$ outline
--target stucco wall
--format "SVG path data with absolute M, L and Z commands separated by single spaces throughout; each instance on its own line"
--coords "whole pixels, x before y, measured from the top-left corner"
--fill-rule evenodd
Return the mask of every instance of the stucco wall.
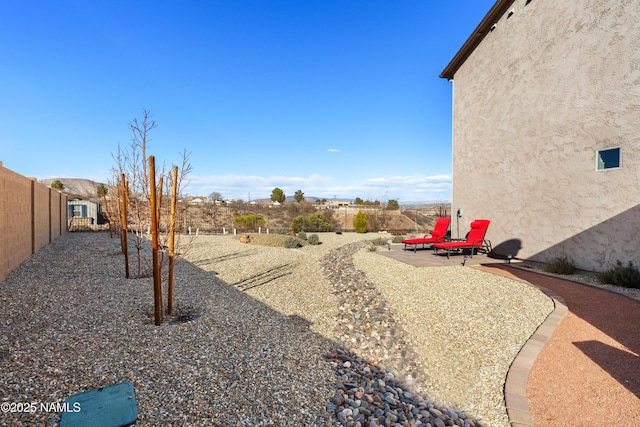
M 3 167 L 0 160 L 0 281 L 4 280 L 7 274 L 35 252 L 66 231 L 67 201 L 66 196 L 59 192 Z
M 520 257 L 545 261 L 555 256 L 569 255 L 580 268 L 601 270 L 620 260 L 640 264 L 640 240 L 637 236 L 640 229 L 640 2 L 628 0 L 560 0 L 552 2 L 518 0 L 513 4 L 511 17 L 504 16 L 454 75 L 453 174 L 453 209 L 462 208 L 461 233 L 475 217 L 491 219 L 488 238 L 497 246 Z M 613 170 L 596 171 L 596 150 L 621 147 L 621 168 Z

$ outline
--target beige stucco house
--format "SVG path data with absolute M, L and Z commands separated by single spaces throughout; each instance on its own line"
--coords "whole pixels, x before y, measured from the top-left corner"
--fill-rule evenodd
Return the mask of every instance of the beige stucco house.
M 472 219 L 485 218 L 492 221 L 487 235 L 497 253 L 543 261 L 562 255 L 570 256 L 577 266 L 584 269 L 604 270 L 619 261 L 640 265 L 640 0 L 498 0 L 439 77 L 451 80 L 453 91 L 453 235 L 456 231 L 455 211 L 461 209 L 460 234 L 466 233 Z

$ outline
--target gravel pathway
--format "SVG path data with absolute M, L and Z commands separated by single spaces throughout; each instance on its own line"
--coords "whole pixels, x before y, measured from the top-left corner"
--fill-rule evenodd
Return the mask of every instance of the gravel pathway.
M 176 317 L 159 327 L 153 326 L 153 292 L 151 279 L 126 280 L 118 241 L 103 234 L 70 233 L 38 252 L 0 283 L 0 296 L 4 314 L 0 323 L 0 357 L 4 367 L 0 382 L 0 398 L 5 402 L 52 402 L 81 391 L 123 381 L 132 381 L 138 398 L 139 425 L 318 425 L 412 425 L 507 426 L 501 395 L 507 368 L 520 347 L 551 309 L 550 301 L 524 284 L 467 268 L 418 269 L 363 250 L 362 235 L 321 233 L 321 245 L 290 249 L 242 243 L 232 236 L 197 236 L 185 256 L 189 262 L 178 263 L 176 274 Z M 0 425 L 57 425 L 58 413 L 0 413 Z M 262 236 L 255 236 L 253 243 L 269 244 Z

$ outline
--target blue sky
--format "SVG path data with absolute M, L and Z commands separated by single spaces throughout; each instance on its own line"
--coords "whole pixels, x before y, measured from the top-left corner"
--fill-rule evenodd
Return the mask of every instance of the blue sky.
M 150 151 L 158 162 L 179 163 L 184 149 L 190 152 L 193 170 L 183 194 L 206 195 L 216 191 L 229 198 L 269 198 L 272 188 L 281 187 L 288 196 L 301 189 L 305 195 L 329 198 L 412 201 L 448 200 L 451 196 L 451 84 L 438 76 L 494 3 L 494 0 L 322 1 L 100 1 L 28 1 L 3 1 L 0 21 L 0 156 L 3 166 L 23 175 L 44 178 L 72 177 L 106 181 L 115 163 L 111 155 L 132 140 L 128 122 L 141 117 L 143 108 L 149 110 L 158 125 L 151 133 Z

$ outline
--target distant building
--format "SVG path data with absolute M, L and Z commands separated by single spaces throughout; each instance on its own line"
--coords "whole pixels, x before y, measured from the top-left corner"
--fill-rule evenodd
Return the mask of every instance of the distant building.
M 331 209 L 347 208 L 350 206 L 350 202 L 346 201 L 332 201 L 328 203 L 328 207 Z
M 101 205 L 89 200 L 76 199 L 68 201 L 68 211 L 69 229 L 81 228 L 104 224 L 105 222 L 102 214 Z
M 187 203 L 199 205 L 202 204 L 206 203 L 209 201 L 205 198 L 201 197 L 195 197 L 188 201 L 190 202 Z

